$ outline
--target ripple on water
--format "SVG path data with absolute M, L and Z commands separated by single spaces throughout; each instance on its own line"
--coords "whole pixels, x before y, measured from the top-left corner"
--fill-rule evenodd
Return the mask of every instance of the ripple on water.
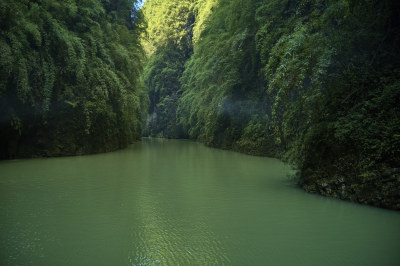
M 132 238 L 134 241 L 129 259 L 131 265 L 205 265 L 216 264 L 220 265 L 229 264 L 229 259 L 223 244 L 218 236 L 209 228 L 205 219 L 181 216 L 180 218 L 164 216 L 162 211 L 158 211 L 157 208 L 150 208 L 141 212 L 141 224 L 132 229 Z

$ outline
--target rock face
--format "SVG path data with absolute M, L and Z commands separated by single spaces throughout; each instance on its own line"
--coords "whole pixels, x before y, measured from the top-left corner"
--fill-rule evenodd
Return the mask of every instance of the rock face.
M 308 183 L 301 183 L 301 185 L 307 192 L 320 194 L 329 197 L 368 205 L 395 210 L 400 210 L 400 175 L 396 167 L 391 172 L 391 176 L 383 176 L 377 182 L 377 178 L 375 178 L 369 182 L 359 183 L 348 182 L 346 183 L 344 178 L 340 177 L 334 180 L 322 179 L 318 179 L 317 181 Z
M 150 112 L 152 116 L 148 124 L 150 133 L 161 136 L 175 135 L 173 128 L 181 127 L 182 135 L 210 146 L 253 154 L 280 158 L 297 166 L 301 173 L 300 184 L 308 191 L 328 196 L 391 209 L 399 209 L 400 180 L 396 169 L 400 167 L 400 122 L 398 118 L 400 97 L 400 29 L 400 5 L 398 1 L 360 1 L 348 0 L 327 2 L 302 0 L 241 1 L 237 0 L 220 0 L 211 10 L 197 38 L 192 38 L 192 26 L 201 13 L 186 0 L 175 1 L 169 13 L 161 12 L 157 1 L 147 0 L 145 5 L 152 3 L 149 24 L 154 31 L 165 37 L 168 32 L 175 32 L 173 45 L 162 38 L 147 67 L 145 78 L 150 94 Z M 155 20 L 157 12 L 164 14 L 165 18 Z M 196 2 L 195 6 L 199 4 L 212 1 L 205 0 Z M 176 31 L 170 31 L 170 25 L 176 25 Z M 191 15 L 180 12 L 187 9 Z M 165 1 L 164 6 L 173 3 Z M 169 14 L 182 14 L 176 17 Z

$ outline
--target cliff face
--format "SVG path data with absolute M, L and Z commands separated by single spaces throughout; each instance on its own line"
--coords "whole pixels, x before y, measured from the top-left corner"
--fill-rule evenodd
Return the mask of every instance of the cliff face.
M 147 96 L 139 79 L 144 54 L 138 39 L 143 27 L 138 10 L 131 10 L 134 1 L 102 1 L 98 0 L 80 1 L 5 1 L 0 2 L 0 158 L 67 155 L 107 151 L 122 147 L 140 137 L 143 112 L 146 113 Z
M 150 92 L 151 108 L 165 126 L 149 134 L 171 137 L 188 137 L 216 147 L 236 150 L 252 154 L 278 157 L 296 165 L 299 170 L 299 183 L 308 191 L 343 199 L 394 209 L 400 209 L 400 142 L 400 121 L 397 117 L 400 110 L 396 103 L 400 100 L 400 90 L 399 17 L 399 4 L 395 1 L 358 1 L 344 0 L 331 2 L 302 0 L 270 1 L 227 1 L 221 0 L 211 11 L 194 43 L 190 25 L 196 25 L 197 14 L 191 6 L 182 28 L 180 41 L 171 41 L 172 45 L 156 45 L 156 50 L 147 65 L 148 71 L 145 80 Z M 192 1 L 192 7 L 203 1 Z M 160 23 L 149 19 L 149 24 Z
M 148 91 L 150 101 L 149 110 L 149 115 L 146 126 L 144 131 L 144 135 L 172 138 L 187 138 L 187 133 L 183 129 L 176 116 L 178 106 L 178 102 L 182 93 L 181 83 L 180 79 L 185 68 L 185 64 L 193 54 L 193 49 L 200 36 L 201 31 L 204 29 L 209 15 L 217 4 L 217 0 L 184 0 L 176 1 L 150 0 L 145 2 L 143 8 L 143 12 L 147 25 L 146 33 L 142 35 L 142 44 L 147 54 L 148 58 L 142 77 Z
M 400 38 L 399 3 L 395 1 L 351 0 L 328 1 L 292 0 L 249 1 L 237 0 L 183 0 L 175 1 L 147 0 L 142 10 L 132 9 L 136 1 L 4 1 L 0 4 L 0 158 L 42 156 L 57 156 L 109 151 L 120 148 L 141 137 L 143 131 L 147 135 L 199 140 L 211 146 L 235 150 L 251 154 L 278 157 L 296 166 L 299 171 L 299 184 L 309 191 L 333 197 L 394 209 L 400 209 L 400 106 Z

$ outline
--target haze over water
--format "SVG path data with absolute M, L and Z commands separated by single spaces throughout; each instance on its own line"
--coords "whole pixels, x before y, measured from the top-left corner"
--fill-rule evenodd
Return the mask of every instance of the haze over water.
M 86 156 L 58 158 L 0 161 L 0 265 L 227 265 L 397 265 L 400 261 L 400 213 L 334 200 L 306 193 L 295 187 L 287 177 L 288 167 L 276 159 L 249 156 L 233 152 L 209 148 L 194 142 L 159 139 L 145 139 L 127 149 L 111 153 Z

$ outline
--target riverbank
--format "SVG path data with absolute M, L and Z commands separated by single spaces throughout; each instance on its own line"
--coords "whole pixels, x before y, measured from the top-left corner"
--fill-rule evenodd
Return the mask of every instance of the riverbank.
M 110 152 L 125 148 L 129 145 L 142 139 L 140 137 L 124 136 L 107 137 L 103 136 L 96 136 L 84 134 L 77 134 L 71 131 L 66 132 L 54 131 L 41 131 L 33 135 L 25 134 L 18 136 L 9 137 L 7 142 L 1 144 L 0 155 L 0 159 L 4 160 L 26 158 L 42 158 L 53 157 L 76 156 Z
M 400 173 L 399 168 L 391 168 L 384 170 L 378 169 L 365 178 L 357 178 L 355 172 L 350 169 L 346 172 L 341 174 L 339 172 L 328 175 L 322 171 L 314 169 L 306 169 L 298 172 L 299 176 L 296 177 L 298 185 L 306 191 L 310 193 L 319 194 L 328 197 L 382 208 L 394 210 L 400 210 Z M 277 159 L 285 159 L 281 156 L 276 156 Z M 255 155 L 254 153 L 243 152 L 248 154 Z M 234 150 L 241 152 L 241 150 L 235 149 Z M 263 156 L 269 156 L 267 153 Z
M 347 175 L 332 174 L 330 177 L 322 174 L 318 175 L 318 171 L 309 169 L 302 171 L 297 168 L 292 179 L 296 181 L 297 185 L 308 193 L 317 194 L 327 197 L 351 202 L 366 205 L 393 210 L 400 210 L 400 170 L 397 168 L 393 168 L 385 172 L 382 176 L 378 176 L 379 171 L 377 171 L 375 176 L 371 176 L 367 179 L 358 179 L 350 176 L 355 172 L 348 172 Z M 233 146 L 212 144 L 196 141 L 210 147 L 225 150 L 229 150 L 253 156 L 276 158 L 290 164 L 283 156 L 283 151 L 277 148 L 269 150 L 264 146 L 258 146 L 254 144 L 248 146 L 242 145 L 235 145 Z
M 378 177 L 370 178 L 363 182 L 357 182 L 347 176 L 335 175 L 329 176 L 317 175 L 315 171 L 310 170 L 306 171 L 296 171 L 297 175 L 292 178 L 297 181 L 297 185 L 309 193 L 318 194 L 327 197 L 393 210 L 400 210 L 400 172 L 398 168 L 394 168 L 384 173 L 383 177 Z M 66 156 L 74 156 L 94 154 L 111 152 L 126 148 L 129 144 L 142 140 L 138 139 L 133 142 L 123 144 L 115 142 L 97 148 L 88 144 L 82 145 L 82 140 L 80 145 L 71 142 L 67 143 L 62 143 L 58 140 L 48 141 L 40 141 L 47 144 L 40 149 L 25 144 L 19 146 L 15 143 L 13 146 L 15 150 L 11 156 L 1 159 L 34 158 L 61 157 Z M 278 149 L 273 150 L 273 152 L 267 153 L 266 148 L 261 146 L 257 147 L 254 143 L 250 146 L 239 145 L 233 146 L 220 146 L 207 144 L 203 142 L 204 145 L 215 148 L 226 150 L 230 150 L 254 156 L 271 157 L 285 161 Z

